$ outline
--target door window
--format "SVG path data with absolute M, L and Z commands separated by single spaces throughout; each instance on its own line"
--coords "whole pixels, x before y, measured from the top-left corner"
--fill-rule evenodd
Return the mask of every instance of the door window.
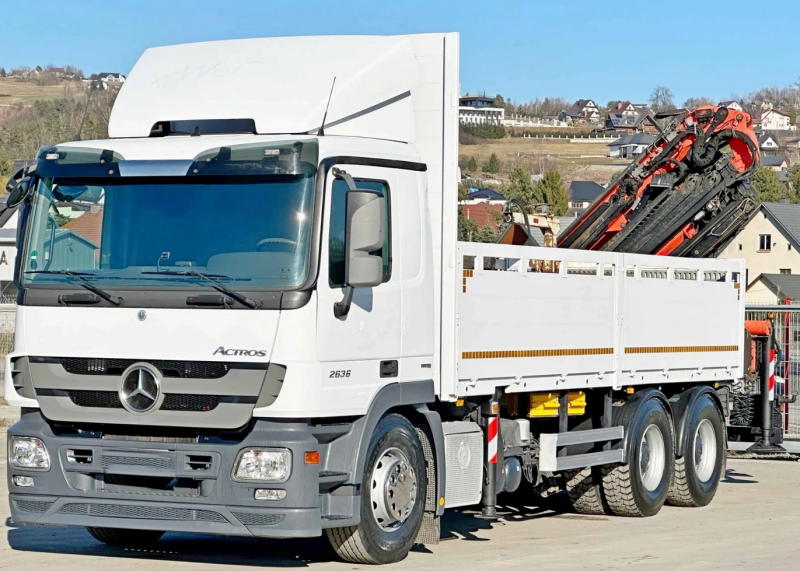
M 340 287 L 345 285 L 345 231 L 346 209 L 346 196 L 349 189 L 345 180 L 336 178 L 333 182 L 332 187 L 329 240 L 329 282 L 332 287 Z M 385 198 L 386 208 L 386 230 L 383 246 L 379 249 L 383 262 L 383 282 L 389 281 L 391 274 L 392 261 L 391 252 L 391 230 L 390 197 L 388 184 L 384 181 L 354 178 L 357 188 L 376 191 Z

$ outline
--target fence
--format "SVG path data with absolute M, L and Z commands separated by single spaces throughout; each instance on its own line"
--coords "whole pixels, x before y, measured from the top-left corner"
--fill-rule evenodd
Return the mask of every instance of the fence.
M 15 328 L 16 305 L 9 303 L 0 303 L 0 374 L 4 373 L 5 361 L 5 356 L 13 349 L 13 340 Z M 0 375 L 0 379 L 4 378 Z
M 784 387 L 776 386 L 776 393 L 785 395 L 800 394 L 800 306 L 773 306 L 769 307 L 749 306 L 746 311 L 746 319 L 765 319 L 772 318 L 775 326 L 775 335 L 779 351 L 779 359 L 776 365 L 776 375 L 784 379 Z M 784 426 L 787 436 L 800 437 L 800 402 L 783 404 L 784 420 Z

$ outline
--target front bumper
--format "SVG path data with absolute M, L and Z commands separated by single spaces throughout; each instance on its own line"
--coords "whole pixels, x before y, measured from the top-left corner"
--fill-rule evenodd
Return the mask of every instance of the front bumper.
M 257 420 L 242 441 L 171 442 L 111 439 L 56 435 L 38 410 L 25 410 L 19 423 L 9 429 L 8 436 L 35 436 L 43 441 L 50 455 L 51 467 L 47 472 L 27 470 L 8 465 L 8 483 L 12 518 L 16 523 L 67 525 L 214 533 L 218 534 L 266 537 L 312 537 L 321 535 L 321 523 L 318 466 L 304 464 L 305 452 L 318 450 L 320 446 L 305 423 Z M 292 475 L 286 483 L 277 484 L 235 482 L 230 477 L 239 450 L 252 446 L 283 447 L 292 450 Z M 286 491 L 286 498 L 276 501 L 254 500 L 256 488 L 278 488 Z M 32 476 L 34 487 L 15 487 L 12 478 L 16 475 Z

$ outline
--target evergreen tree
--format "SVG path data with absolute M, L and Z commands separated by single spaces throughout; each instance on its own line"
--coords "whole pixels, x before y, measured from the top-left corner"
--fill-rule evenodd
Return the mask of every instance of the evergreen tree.
M 757 193 L 757 200 L 760 202 L 777 202 L 787 197 L 787 189 L 780 181 L 776 172 L 765 166 L 757 165 L 750 177 L 751 182 Z
M 466 164 L 466 170 L 469 172 L 476 172 L 478 169 L 477 162 L 474 156 L 470 156 Z
M 529 170 L 523 164 L 517 164 L 512 169 L 507 182 L 501 188 L 501 193 L 508 199 L 515 199 L 520 201 L 524 204 L 529 205 L 537 202 L 534 191 L 534 186 L 532 182 Z
M 800 164 L 792 166 L 789 170 L 789 199 L 796 204 L 800 204 Z
M 492 173 L 499 173 L 501 169 L 501 165 L 499 160 L 496 154 L 493 152 L 488 160 L 482 167 L 483 172 Z
M 537 202 L 548 204 L 552 207 L 553 214 L 557 216 L 565 216 L 568 212 L 568 195 L 567 190 L 558 171 L 554 169 L 549 169 L 543 174 L 543 178 L 534 186 L 534 197 Z

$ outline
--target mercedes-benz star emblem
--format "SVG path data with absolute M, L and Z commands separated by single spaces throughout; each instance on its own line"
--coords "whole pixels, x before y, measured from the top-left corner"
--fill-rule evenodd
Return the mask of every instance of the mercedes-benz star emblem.
M 120 400 L 125 409 L 134 413 L 144 413 L 153 409 L 159 401 L 160 391 L 160 381 L 156 371 L 145 365 L 134 365 L 123 374 L 123 381 L 119 394 Z

